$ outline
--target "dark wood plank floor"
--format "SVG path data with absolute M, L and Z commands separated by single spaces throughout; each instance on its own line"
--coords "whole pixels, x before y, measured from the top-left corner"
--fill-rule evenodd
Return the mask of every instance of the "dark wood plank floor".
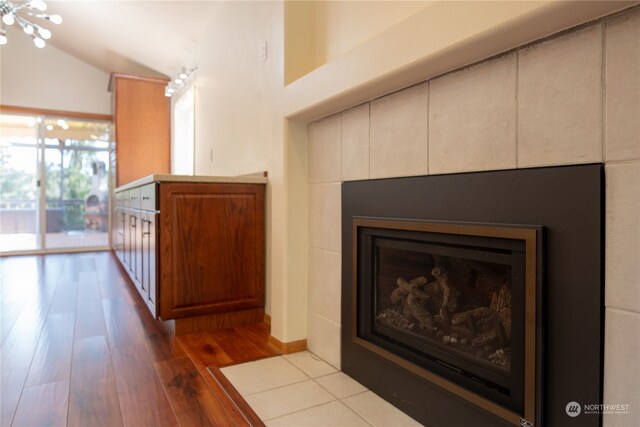
M 204 425 L 229 426 L 263 425 L 219 373 L 217 367 L 278 355 L 278 350 L 268 343 L 269 327 L 263 324 L 173 338 L 150 314 L 110 252 L 10 257 L 0 258 L 1 399 L 0 426 L 189 426 Z

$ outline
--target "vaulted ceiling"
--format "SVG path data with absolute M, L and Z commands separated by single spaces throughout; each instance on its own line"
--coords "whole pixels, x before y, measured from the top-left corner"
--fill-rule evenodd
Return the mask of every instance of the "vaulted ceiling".
M 148 76 L 173 75 L 183 66 L 190 66 L 184 62 L 216 10 L 218 1 L 117 1 L 113 0 L 99 1 L 61 1 L 48 1 L 48 13 L 56 13 L 62 16 L 64 22 L 60 25 L 47 25 L 53 34 L 50 44 L 106 72 L 121 72 Z

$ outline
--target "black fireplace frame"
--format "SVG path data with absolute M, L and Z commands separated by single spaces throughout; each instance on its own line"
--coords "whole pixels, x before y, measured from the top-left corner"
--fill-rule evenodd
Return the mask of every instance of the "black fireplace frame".
M 353 221 L 353 265 L 365 268 L 353 268 L 351 336 L 354 343 L 402 367 L 456 395 L 516 425 L 522 418 L 535 425 L 536 361 L 536 318 L 541 298 L 543 228 L 539 226 L 519 226 L 400 220 L 389 220 L 373 218 L 355 217 Z M 522 242 L 524 246 L 524 284 L 523 295 L 524 309 L 522 325 L 522 349 L 518 349 L 523 362 L 521 368 L 522 380 L 514 382 L 523 389 L 515 392 L 521 395 L 522 404 L 519 410 L 508 408 L 478 392 L 484 388 L 486 393 L 496 393 L 478 383 L 475 391 L 457 383 L 455 374 L 448 378 L 447 368 L 425 359 L 412 362 L 408 356 L 402 356 L 389 349 L 381 340 L 377 340 L 370 330 L 371 304 L 362 300 L 364 295 L 369 297 L 372 284 L 367 275 L 371 268 L 369 264 L 371 254 L 368 245 L 374 236 L 383 236 L 386 230 L 397 236 L 403 232 L 410 236 L 460 245 L 466 242 L 468 247 L 489 242 L 493 240 L 507 246 L 505 242 Z M 419 363 L 424 362 L 430 369 Z
M 355 343 L 352 338 L 353 246 L 353 219 L 359 217 L 450 222 L 504 224 L 536 224 L 544 227 L 544 265 L 542 302 L 537 309 L 537 373 L 535 426 L 598 427 L 602 425 L 602 414 L 581 414 L 575 418 L 567 415 L 566 405 L 574 401 L 583 404 L 601 404 L 603 400 L 604 322 L 604 247 L 605 187 L 604 164 L 592 164 L 345 182 L 342 186 L 342 221 L 341 368 L 346 373 L 423 424 L 443 427 L 465 425 L 477 427 L 514 426 L 511 422 L 451 393 L 418 375 Z

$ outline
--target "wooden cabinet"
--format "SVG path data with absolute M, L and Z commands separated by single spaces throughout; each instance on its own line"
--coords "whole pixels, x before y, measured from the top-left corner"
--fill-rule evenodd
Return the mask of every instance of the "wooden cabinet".
M 142 295 L 152 313 L 157 313 L 156 306 L 157 283 L 156 278 L 156 273 L 157 267 L 156 260 L 157 214 L 152 212 L 142 213 L 141 224 L 141 258 L 142 268 L 141 289 Z
M 134 285 L 153 314 L 156 315 L 155 289 L 156 265 L 155 245 L 156 233 L 155 226 L 156 222 L 156 207 L 147 203 L 152 193 L 155 204 L 156 183 L 147 186 L 116 192 L 114 211 L 115 215 L 116 239 L 114 245 L 114 250 Z M 150 283 L 152 279 L 153 287 Z
M 122 244 L 116 239 L 114 249 L 135 286 L 154 316 L 173 321 L 175 333 L 186 333 L 261 321 L 264 315 L 265 257 L 264 201 L 266 185 L 249 183 L 191 183 L 162 181 L 115 192 L 117 225 L 123 223 Z
M 113 117 L 115 128 L 115 138 L 116 186 L 120 186 L 154 173 L 170 173 L 170 100 L 164 94 L 164 89 L 169 80 L 158 78 L 152 78 L 113 73 L 110 80 L 109 89 L 112 93 L 112 101 Z

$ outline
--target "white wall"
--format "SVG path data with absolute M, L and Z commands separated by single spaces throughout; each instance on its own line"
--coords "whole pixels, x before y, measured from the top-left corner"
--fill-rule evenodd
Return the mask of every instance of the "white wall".
M 282 6 L 278 2 L 226 2 L 221 4 L 211 20 L 190 62 L 198 66 L 196 88 L 196 174 L 235 175 L 269 170 L 271 147 L 275 139 L 282 140 L 282 130 L 278 120 L 283 116 L 277 101 L 281 98 L 283 53 Z M 262 60 L 262 44 L 267 42 L 267 58 Z
M 348 1 L 325 1 L 317 2 L 317 12 L 319 20 L 316 27 L 318 34 L 316 41 L 316 48 L 324 60 L 321 64 L 333 61 L 340 55 L 361 44 L 430 6 L 434 1 L 415 0 L 409 1 Z
M 285 75 L 287 84 L 292 82 L 326 63 L 333 61 L 340 55 L 381 33 L 432 4 L 432 1 L 415 0 L 411 1 L 353 1 L 349 0 L 333 1 L 308 1 L 294 0 L 285 2 L 285 46 L 286 64 Z
M 109 78 L 108 74 L 81 61 L 49 44 L 43 49 L 36 48 L 29 37 L 10 27 L 8 33 L 9 44 L 0 47 L 0 103 L 6 105 L 67 111 L 103 114 L 111 114 L 110 94 L 107 90 Z

